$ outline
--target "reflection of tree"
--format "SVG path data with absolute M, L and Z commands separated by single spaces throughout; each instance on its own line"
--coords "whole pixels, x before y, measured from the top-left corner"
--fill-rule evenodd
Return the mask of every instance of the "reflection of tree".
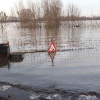
M 80 10 L 76 5 L 72 4 L 68 4 L 67 9 L 67 17 L 70 22 L 71 20 L 71 25 L 69 25 L 73 27 L 76 26 L 77 27 L 75 24 L 76 21 L 78 21 L 80 16 Z M 80 24 L 78 23 L 76 23 L 76 24 Z
M 81 33 L 79 32 L 81 32 L 79 28 L 68 28 L 68 43 L 69 47 L 78 47 L 79 45 L 80 37 Z
M 49 47 L 51 40 L 52 38 L 57 48 L 59 48 L 60 44 L 61 44 L 60 41 L 60 34 L 59 30 L 60 32 L 59 28 L 53 28 L 51 29 L 47 29 L 46 32 L 46 37 L 47 41 L 46 39 L 47 43 L 46 41 L 46 46 Z

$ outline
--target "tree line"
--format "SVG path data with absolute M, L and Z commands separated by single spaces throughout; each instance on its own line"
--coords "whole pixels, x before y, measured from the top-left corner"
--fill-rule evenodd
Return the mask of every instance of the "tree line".
M 18 4 L 15 4 L 15 10 L 12 11 L 12 16 L 16 18 L 16 19 L 12 20 L 14 19 L 6 20 L 9 21 L 16 21 L 20 22 L 19 25 L 20 27 L 25 28 L 32 28 L 41 27 L 39 23 L 40 21 L 44 21 L 45 23 L 45 28 L 55 28 L 59 27 L 61 23 L 59 22 L 62 21 L 71 21 L 71 26 L 74 26 L 74 22 L 76 21 L 85 20 L 90 20 L 94 19 L 95 20 L 99 20 L 100 18 L 100 17 L 89 17 L 81 16 L 81 10 L 78 6 L 73 4 L 74 3 L 70 4 L 67 5 L 65 10 L 63 9 L 63 5 L 61 0 L 41 0 L 41 2 L 33 2 L 30 0 L 28 0 L 28 2 L 26 6 L 21 0 Z M 2 18 L 0 18 L 0 21 L 2 21 Z

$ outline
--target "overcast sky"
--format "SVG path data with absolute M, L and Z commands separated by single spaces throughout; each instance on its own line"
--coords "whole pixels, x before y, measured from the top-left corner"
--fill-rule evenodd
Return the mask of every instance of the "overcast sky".
M 65 6 L 69 3 L 73 3 L 78 6 L 81 10 L 81 16 L 91 16 L 91 14 L 98 16 L 100 15 L 100 0 L 62 0 L 64 6 Z M 18 3 L 19 0 L 1 0 L 0 5 L 0 12 L 2 10 L 6 12 L 8 13 L 6 14 L 10 14 L 11 8 L 15 7 L 14 6 L 14 2 L 15 4 Z M 25 2 L 28 0 L 21 0 Z M 36 0 L 32 0 L 34 1 Z

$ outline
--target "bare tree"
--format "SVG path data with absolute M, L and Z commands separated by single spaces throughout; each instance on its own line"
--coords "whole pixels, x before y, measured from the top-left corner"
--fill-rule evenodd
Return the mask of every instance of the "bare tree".
M 2 38 L 3 42 L 7 42 L 7 33 L 5 32 L 6 26 L 7 16 L 5 12 L 1 11 L 0 14 L 0 27 L 2 35 Z
M 24 5 L 22 1 L 21 2 L 20 1 L 18 5 L 15 5 L 16 10 L 15 8 L 16 16 L 16 18 L 17 16 L 20 23 L 20 27 L 24 28 L 23 27 L 25 26 L 26 22 L 26 15 L 25 17 L 26 13 L 26 9 L 25 11 L 26 7 L 25 9 Z
M 33 16 L 33 20 L 35 24 L 36 27 L 40 27 L 41 25 L 38 24 L 38 21 L 41 17 L 42 10 L 41 12 L 42 8 L 41 10 L 41 5 L 38 1 L 37 3 L 32 3 L 31 9 L 32 11 Z
M 35 3 L 33 3 L 33 2 L 28 0 L 28 6 L 26 6 L 22 3 L 24 2 L 19 2 L 19 3 L 16 7 L 17 16 L 19 20 L 20 24 L 21 27 L 24 28 L 36 28 L 37 26 L 37 20 L 39 17 L 40 8 L 39 10 L 40 7 L 41 6 Z
M 59 18 L 61 14 L 62 6 L 62 2 L 59 0 L 43 0 L 43 8 L 44 16 L 46 23 L 46 27 L 49 28 L 54 27 L 58 27 L 59 25 Z
M 76 5 L 72 4 L 68 4 L 67 9 L 67 17 L 70 22 L 71 20 L 71 25 L 72 27 L 75 26 L 75 21 L 78 21 L 80 16 L 80 10 Z

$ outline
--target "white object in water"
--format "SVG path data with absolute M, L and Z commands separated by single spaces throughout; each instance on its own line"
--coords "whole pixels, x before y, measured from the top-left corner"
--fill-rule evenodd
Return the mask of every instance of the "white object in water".
M 8 90 L 11 86 L 7 85 L 2 85 L 4 86 L 0 86 L 0 91 L 4 91 Z
M 30 99 L 34 99 L 33 100 L 41 96 L 39 95 L 32 94 L 30 97 Z
M 85 95 L 80 95 L 78 100 L 97 100 L 99 99 L 95 96 Z

